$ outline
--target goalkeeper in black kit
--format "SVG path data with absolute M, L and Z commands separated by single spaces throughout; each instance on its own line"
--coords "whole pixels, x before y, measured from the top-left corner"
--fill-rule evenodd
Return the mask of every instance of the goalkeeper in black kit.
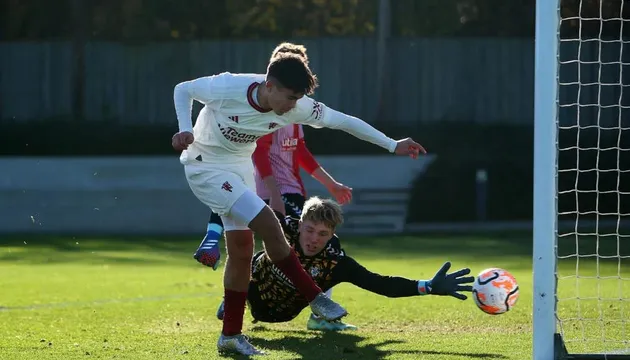
M 472 288 L 473 276 L 467 276 L 471 269 L 465 268 L 449 274 L 450 262 L 446 262 L 433 278 L 428 280 L 415 280 L 393 276 L 386 276 L 371 272 L 345 253 L 334 231 L 343 221 L 342 208 L 332 200 L 312 197 L 305 202 L 301 218 L 284 217 L 277 213 L 288 241 L 296 252 L 303 267 L 324 292 L 342 282 L 348 282 L 368 291 L 392 298 L 428 295 L 452 296 L 463 301 L 468 298 L 460 292 L 471 292 Z M 255 322 L 287 322 L 298 316 L 302 310 L 309 305 L 307 301 L 266 255 L 263 250 L 254 255 L 252 262 L 252 274 L 249 286 L 247 303 Z M 223 319 L 223 302 L 216 313 L 219 319 Z M 330 327 L 322 330 L 345 330 L 346 327 L 335 328 L 334 323 Z

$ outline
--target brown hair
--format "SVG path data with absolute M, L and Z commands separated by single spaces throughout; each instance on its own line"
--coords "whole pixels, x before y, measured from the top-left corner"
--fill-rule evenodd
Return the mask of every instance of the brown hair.
M 306 53 L 306 48 L 302 45 L 298 45 L 286 42 L 277 45 L 272 54 L 267 70 L 267 80 L 277 83 L 276 85 L 289 89 L 296 93 L 307 95 L 311 95 L 318 86 L 318 80 L 316 75 L 312 73 Z

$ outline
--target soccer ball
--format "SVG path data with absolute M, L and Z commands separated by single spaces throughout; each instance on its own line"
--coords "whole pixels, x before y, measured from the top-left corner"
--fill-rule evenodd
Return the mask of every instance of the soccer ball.
M 504 269 L 496 268 L 489 268 L 480 272 L 474 283 L 472 292 L 474 301 L 478 308 L 488 314 L 495 315 L 503 314 L 511 309 L 517 302 L 519 295 L 519 289 L 518 284 L 514 276 Z

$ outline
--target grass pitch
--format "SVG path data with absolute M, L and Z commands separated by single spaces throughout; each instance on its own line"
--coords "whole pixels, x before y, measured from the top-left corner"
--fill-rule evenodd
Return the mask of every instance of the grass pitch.
M 222 295 L 222 268 L 215 272 L 196 263 L 191 255 L 199 242 L 198 238 L 111 238 L 13 237 L 0 240 L 0 359 L 217 359 L 216 342 L 222 324 L 214 316 Z M 514 273 L 520 285 L 520 298 L 513 311 L 499 316 L 486 315 L 476 308 L 471 298 L 463 302 L 453 298 L 436 296 L 388 299 L 345 283 L 333 289 L 333 297 L 349 310 L 347 321 L 360 327 L 358 331 L 343 333 L 322 333 L 306 331 L 307 309 L 293 322 L 282 324 L 251 324 L 251 316 L 246 312 L 244 330 L 254 344 L 269 351 L 268 359 L 526 359 L 531 358 L 532 271 L 531 266 L 531 236 L 526 234 L 496 236 L 445 236 L 341 238 L 347 252 L 370 270 L 384 274 L 405 276 L 414 279 L 429 279 L 446 259 L 452 261 L 454 270 L 467 266 L 476 274 L 486 267 L 502 267 Z M 579 275 L 598 274 L 601 281 L 586 278 L 561 280 L 561 298 L 592 296 L 603 300 L 560 301 L 559 309 L 566 314 L 565 338 L 577 341 L 568 345 L 578 352 L 620 348 L 630 340 L 630 329 L 623 320 L 630 317 L 630 305 L 617 299 L 630 297 L 630 280 L 630 268 L 618 259 L 599 264 L 584 258 L 577 267 Z M 570 259 L 561 263 L 561 275 L 576 275 L 576 260 Z M 579 315 L 588 322 L 569 320 Z

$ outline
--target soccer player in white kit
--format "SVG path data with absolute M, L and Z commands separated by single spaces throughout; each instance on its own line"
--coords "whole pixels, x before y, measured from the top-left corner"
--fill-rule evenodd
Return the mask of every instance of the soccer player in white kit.
M 246 355 L 261 354 L 242 333 L 242 324 L 250 278 L 254 244 L 252 231 L 260 235 L 264 243 L 266 255 L 308 302 L 313 313 L 329 321 L 340 319 L 347 314 L 345 309 L 328 298 L 305 271 L 286 240 L 281 226 L 274 213 L 255 192 L 254 171 L 251 157 L 259 138 L 289 124 L 304 124 L 317 128 L 325 127 L 343 130 L 359 138 L 380 146 L 395 154 L 416 158 L 425 149 L 410 138 L 396 141 L 359 119 L 334 110 L 308 97 L 319 84 L 304 59 L 297 54 L 283 53 L 274 58 L 268 65 L 266 74 L 234 74 L 227 72 L 180 83 L 174 88 L 174 103 L 180 130 L 172 137 L 172 147 L 181 151 L 180 162 L 184 165 L 185 175 L 191 189 L 198 199 L 222 217 L 226 235 L 227 255 L 224 276 L 224 311 L 223 328 L 217 344 L 219 352 L 234 352 Z M 191 117 L 193 99 L 204 105 L 193 128 Z
M 308 148 L 306 144 L 303 128 L 301 124 L 290 124 L 258 139 L 256 148 L 252 156 L 255 172 L 256 192 L 271 208 L 285 215 L 295 218 L 300 218 L 307 195 L 300 172 L 301 168 L 320 182 L 334 197 L 339 204 L 348 203 L 352 197 L 352 189 L 336 181 L 317 161 Z M 223 225 L 221 217 L 212 211 L 207 226 L 206 233 L 193 256 L 201 264 L 217 269 L 221 255 L 220 250 Z M 311 313 L 306 326 L 308 330 L 328 330 L 332 331 L 355 330 L 356 326 L 340 321 L 328 321 Z M 288 52 L 300 55 L 308 65 L 308 57 L 303 46 L 290 43 L 282 43 L 275 48 L 271 55 L 270 62 L 279 54 Z M 332 288 L 324 292 L 327 297 L 332 298 Z M 339 239 L 335 237 L 330 241 L 338 243 Z

